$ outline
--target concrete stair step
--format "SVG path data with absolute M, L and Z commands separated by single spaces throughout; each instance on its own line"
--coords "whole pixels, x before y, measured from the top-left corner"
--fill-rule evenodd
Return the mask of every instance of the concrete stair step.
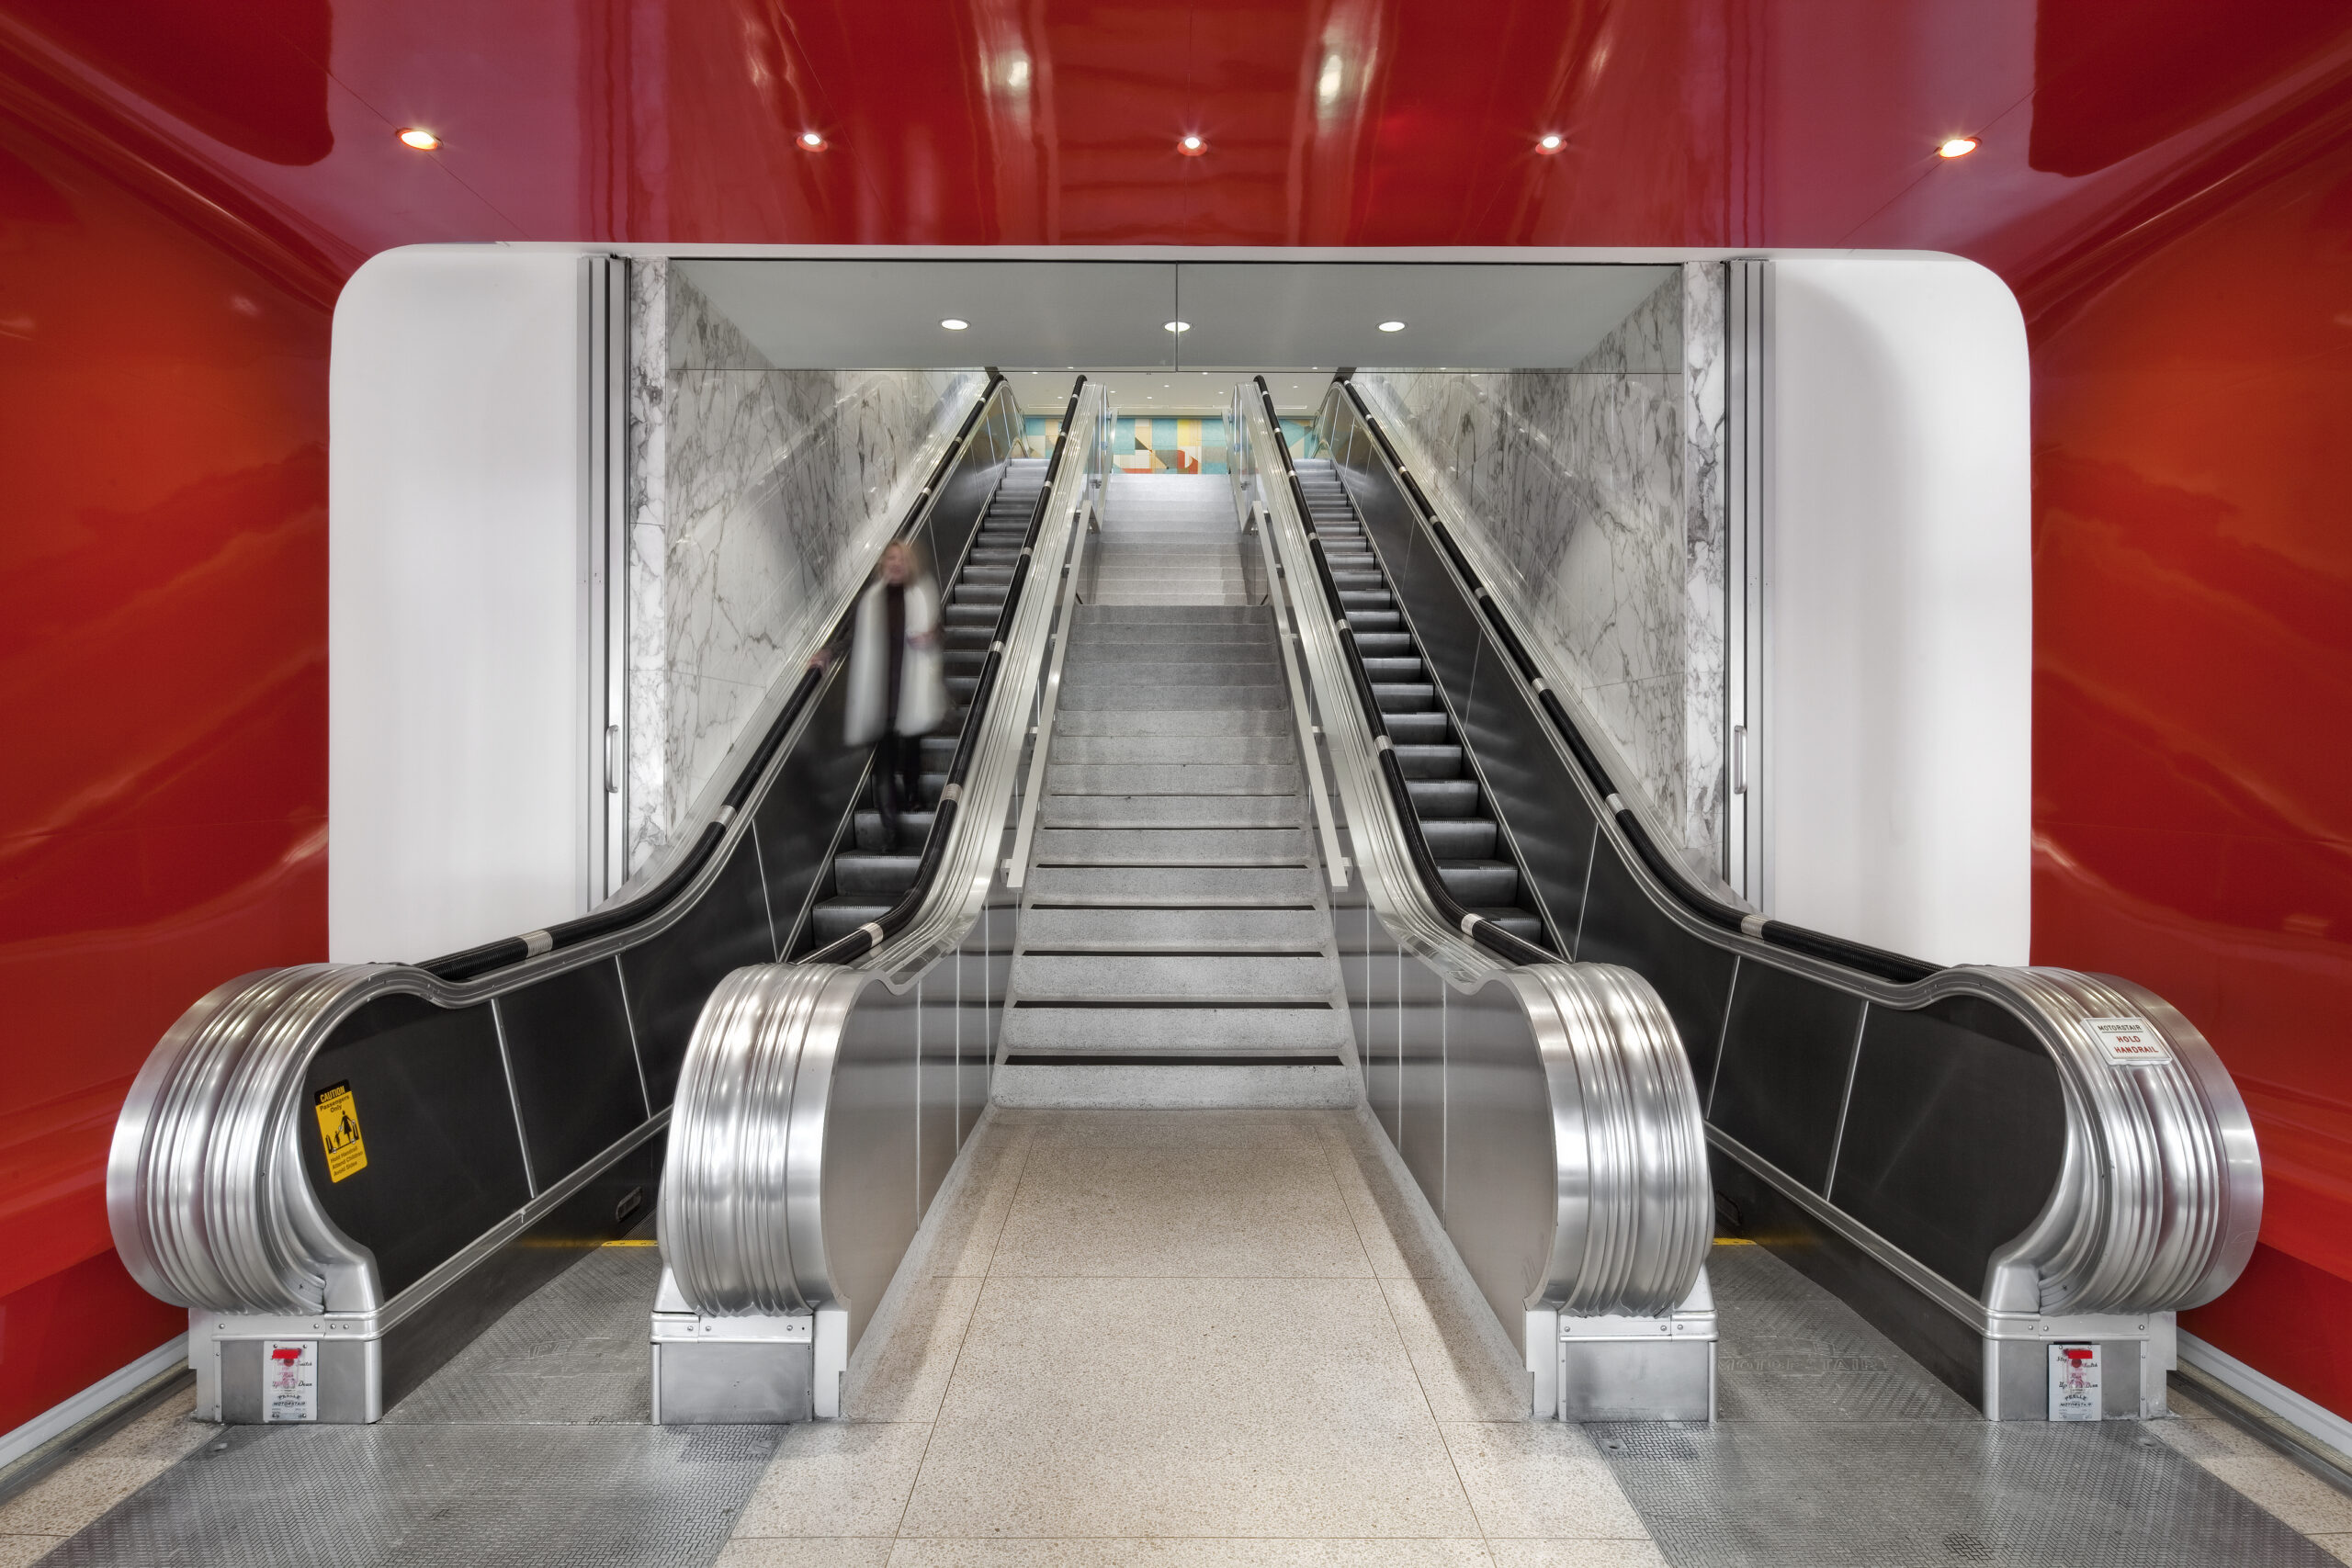
M 1287 713 L 1288 698 L 1286 686 L 1275 683 L 1163 684 L 1114 684 L 1072 686 L 1066 682 L 1058 703 L 1063 712 L 1104 709 L 1149 710 L 1281 709 Z
M 1048 794 L 1040 806 L 1040 823 L 1042 827 L 1113 829 L 1263 829 L 1304 827 L 1307 804 L 1298 795 L 1153 795 Z
M 1295 733 L 1286 703 L 1277 707 L 1246 709 L 1211 708 L 1140 711 L 1130 708 L 1072 709 L 1065 705 L 1057 716 L 1055 735 L 1057 743 L 1065 737 L 1179 739 L 1197 737 L 1272 736 Z
M 1082 650 L 1084 666 L 1091 671 L 1125 665 L 1232 665 L 1279 661 L 1279 649 L 1271 632 L 1247 637 L 1107 640 L 1081 635 L 1073 637 L 1069 670 L 1080 667 Z
M 1300 867 L 1072 866 L 1044 865 L 1032 868 L 1027 885 L 1032 908 L 1067 905 L 1090 908 L 1197 906 L 1223 908 L 1313 906 L 1315 873 Z
M 1341 1049 L 1351 1036 L 1347 1019 L 1331 1008 L 1174 1007 L 1170 1008 L 1023 1008 L 1017 1003 L 1004 1013 L 1001 1039 L 1009 1050 L 1094 1054 L 1261 1053 L 1272 1055 Z
M 1283 680 L 1282 667 L 1273 650 L 1266 650 L 1259 660 L 1069 660 L 1064 668 L 1064 694 L 1073 689 L 1097 686 L 1186 685 L 1211 686 L 1228 683 L 1237 685 L 1280 684 Z
M 1322 949 L 1332 937 L 1327 918 L 1315 909 L 1153 908 L 1034 908 L 1023 914 L 1019 936 L 1024 950 L 1133 951 L 1154 946 L 1188 952 L 1214 949 L 1278 948 L 1286 950 Z
M 1328 1002 L 1334 976 L 1329 957 L 1085 955 L 1076 956 L 1034 955 L 1023 951 L 1013 958 L 1010 985 L 1020 1000 L 1098 999 L 1125 1003 L 1180 1001 Z
M 1307 864 L 1308 846 L 1302 832 L 1295 829 L 1182 829 L 1150 830 L 1040 829 L 1036 839 L 1035 862 L 1045 866 L 1144 866 L 1154 865 L 1215 867 L 1298 866 Z
M 1138 623 L 1148 622 L 1253 623 L 1271 624 L 1270 612 L 1263 607 L 1213 605 L 1181 607 L 1135 607 L 1083 605 L 1078 610 L 1079 622 Z
M 1136 765 L 1170 766 L 1191 765 L 1295 764 L 1297 747 L 1287 730 L 1279 735 L 1253 736 L 1098 737 L 1074 735 L 1057 728 L 1053 743 L 1052 766 Z
M 1295 763 L 1086 763 L 1063 761 L 1057 757 L 1048 761 L 1046 787 L 1049 794 L 1075 795 L 1223 795 L 1245 797 L 1296 795 L 1305 786 L 1301 771 Z

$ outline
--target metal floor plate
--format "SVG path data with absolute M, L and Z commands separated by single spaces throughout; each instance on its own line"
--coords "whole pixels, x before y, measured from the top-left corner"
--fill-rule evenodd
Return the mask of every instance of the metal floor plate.
M 2329 1568 L 2332 1557 L 2133 1422 L 2069 1425 L 1988 1423 L 1849 1309 L 1758 1247 L 1723 1247 L 1710 1259 L 1720 1319 L 1718 1422 L 1714 1426 L 1598 1424 L 1587 1427 L 1668 1561 L 1678 1568 L 1920 1568 L 1979 1562 L 2033 1568 L 2216 1568 L 2225 1565 Z
M 407 1425 L 462 1423 L 643 1423 L 650 1420 L 649 1315 L 662 1273 L 659 1249 L 650 1247 L 608 1247 L 592 1250 L 577 1264 L 522 1302 L 384 1416 L 386 1422 Z
M 653 1247 L 598 1248 L 517 1306 L 373 1427 L 231 1427 L 53 1551 L 45 1562 L 135 1568 L 375 1568 L 494 1564 L 533 1568 L 702 1568 L 716 1559 L 781 1438 L 782 1427 L 656 1428 L 648 1425 L 648 1325 L 661 1265 Z

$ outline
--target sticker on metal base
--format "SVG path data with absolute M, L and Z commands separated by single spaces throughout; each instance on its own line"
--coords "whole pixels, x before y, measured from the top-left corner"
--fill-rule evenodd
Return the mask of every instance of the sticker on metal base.
M 2127 1017 L 2085 1019 L 2110 1062 L 2124 1066 L 2147 1066 L 2170 1064 L 2175 1058 L 2163 1039 L 2144 1019 Z
M 2055 1345 L 2049 1346 L 2049 1420 L 2053 1421 L 2098 1421 L 2102 1416 L 2100 1386 L 2100 1349 L 2096 1344 Z
M 318 1365 L 318 1340 L 272 1341 L 264 1342 L 263 1380 L 263 1416 L 265 1423 L 315 1422 L 318 1418 L 317 1369 Z

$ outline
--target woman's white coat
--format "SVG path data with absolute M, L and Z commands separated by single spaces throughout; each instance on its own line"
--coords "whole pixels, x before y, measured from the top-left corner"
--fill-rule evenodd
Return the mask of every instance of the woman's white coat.
M 938 591 L 927 573 L 905 583 L 905 647 L 894 729 L 903 735 L 922 735 L 934 728 L 946 713 Z M 858 746 L 880 738 L 888 708 L 884 689 L 888 666 L 888 619 L 883 583 L 877 581 L 863 593 L 858 603 L 852 640 L 845 730 L 846 743 Z

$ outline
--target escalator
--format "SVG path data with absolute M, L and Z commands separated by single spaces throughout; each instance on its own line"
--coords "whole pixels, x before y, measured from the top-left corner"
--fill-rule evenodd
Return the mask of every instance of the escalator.
M 899 844 L 887 841 L 876 778 L 863 784 L 846 839 L 833 857 L 806 923 L 781 944 L 784 953 L 798 958 L 881 919 L 910 891 L 936 814 L 931 809 L 945 784 L 956 745 L 969 719 L 971 701 L 1043 492 L 1046 459 L 1013 458 L 1004 464 L 961 567 L 943 582 L 944 659 L 950 712 L 934 733 L 922 739 L 923 809 L 902 814 Z
M 1332 384 L 1315 427 L 1326 461 L 1280 461 L 1323 575 L 1327 612 L 1342 633 L 1353 682 L 1381 707 L 1399 743 L 1381 761 L 1441 854 L 1453 829 L 1431 809 L 1426 761 L 1403 742 L 1442 728 L 1476 784 L 1476 813 L 1494 821 L 1518 863 L 1520 903 L 1548 934 L 1464 924 L 1500 953 L 1524 939 L 1583 965 L 1619 964 L 1647 978 L 1669 1011 L 1701 1096 L 1717 1205 L 1726 1225 L 1779 1249 L 1993 1418 L 2041 1418 L 2054 1344 L 2097 1349 L 2107 1369 L 2107 1415 L 2162 1414 L 2174 1314 L 2225 1290 L 2249 1257 L 2261 1207 L 2261 1173 L 2243 1101 L 2207 1043 L 2172 1007 L 2131 981 L 2043 968 L 1939 967 L 1733 908 L 1691 882 L 1619 795 L 1521 630 L 1344 374 Z M 1371 1030 L 1364 1072 L 1371 1102 L 1427 1190 L 1443 1190 L 1446 1072 L 1421 1066 L 1408 1003 L 1382 998 L 1369 967 L 1362 988 L 1388 1028 Z M 1435 869 L 1465 906 L 1486 890 L 1441 860 Z
M 1335 465 L 1329 457 L 1295 460 L 1295 468 L 1308 522 L 1319 541 L 1408 791 L 1412 807 L 1447 889 L 1461 904 L 1516 936 L 1564 952 L 1526 895 L 1524 874 L 1487 803 L 1485 790 L 1432 682 L 1425 655 L 1400 610 Z
M 820 669 L 809 656 L 846 629 L 864 575 L 842 581 L 821 636 L 792 658 L 781 707 L 707 819 L 690 824 L 645 885 L 575 919 L 417 964 L 312 964 L 243 976 L 199 1000 L 167 1033 L 138 1077 L 117 1126 L 107 1185 L 108 1219 L 125 1265 L 150 1292 L 189 1308 L 199 1416 L 236 1423 L 279 1418 L 264 1404 L 265 1361 L 295 1332 L 316 1393 L 299 1420 L 375 1422 L 505 1312 L 595 1246 L 645 1225 L 653 1213 L 681 1072 L 696 1020 L 723 977 L 748 964 L 771 964 L 853 899 L 857 924 L 884 920 L 920 856 L 863 855 L 855 846 L 874 832 L 867 752 L 842 746 L 846 669 Z M 941 563 L 951 588 L 948 664 L 960 718 L 925 744 L 927 794 L 954 795 L 955 758 L 971 750 L 972 699 L 996 671 L 991 651 L 1020 608 L 1020 560 L 1038 522 L 1043 463 L 1014 457 L 1023 421 L 1006 381 L 992 371 L 952 433 L 933 437 L 936 457 L 894 537 Z

